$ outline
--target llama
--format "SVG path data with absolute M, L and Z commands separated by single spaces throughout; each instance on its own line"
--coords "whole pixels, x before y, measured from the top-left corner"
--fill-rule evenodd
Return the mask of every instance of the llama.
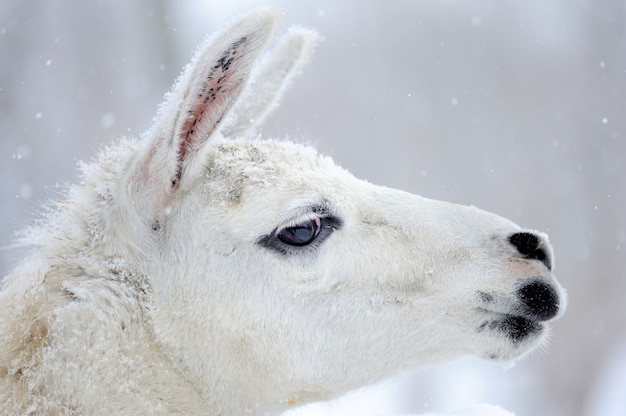
M 314 32 L 299 28 L 290 29 L 275 48 L 262 56 L 279 20 L 276 12 L 257 10 L 235 20 L 204 42 L 161 105 L 153 127 L 138 139 L 124 139 L 102 150 L 95 160 L 82 166 L 82 182 L 69 188 L 66 199 L 55 203 L 55 209 L 25 234 L 25 242 L 36 246 L 3 282 L 0 298 L 0 414 L 39 415 L 102 414 L 229 415 L 278 413 L 295 405 L 331 399 L 352 389 L 393 376 L 400 371 L 415 370 L 472 354 L 495 362 L 515 360 L 546 339 L 547 322 L 559 317 L 565 308 L 565 293 L 552 275 L 553 253 L 546 236 L 481 210 L 428 199 L 358 180 L 310 147 L 295 143 L 257 138 L 256 131 L 289 82 L 307 60 L 318 38 Z

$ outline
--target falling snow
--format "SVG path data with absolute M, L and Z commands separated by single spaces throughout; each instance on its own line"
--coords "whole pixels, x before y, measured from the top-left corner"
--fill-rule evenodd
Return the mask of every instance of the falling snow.
M 262 133 L 283 137 L 285 132 L 297 132 L 295 139 L 314 142 L 351 170 L 374 182 L 462 203 L 477 203 L 537 229 L 549 229 L 556 252 L 556 273 L 570 291 L 570 305 L 562 325 L 555 326 L 549 347 L 505 373 L 479 363 L 453 365 L 376 391 L 349 397 L 347 406 L 369 415 L 395 410 L 412 413 L 445 408 L 451 402 L 448 385 L 468 375 L 473 396 L 452 400 L 456 409 L 473 402 L 497 403 L 519 415 L 548 414 L 559 416 L 623 416 L 626 403 L 620 387 L 626 385 L 624 334 L 614 329 L 623 323 L 626 274 L 625 169 L 625 97 L 616 92 L 626 74 L 625 39 L 612 20 L 622 12 L 620 2 L 597 4 L 593 13 L 582 13 L 565 0 L 550 2 L 518 2 L 508 8 L 496 8 L 488 1 L 469 2 L 450 7 L 438 2 L 408 2 L 393 8 L 382 3 L 321 1 L 310 5 L 277 0 L 289 24 L 296 22 L 318 28 L 326 38 L 312 64 L 296 87 L 306 92 L 306 101 L 293 92 Z M 163 11 L 154 10 L 148 1 L 124 11 L 110 5 L 87 5 L 76 10 L 24 8 L 19 0 L 9 0 L 1 7 L 11 19 L 1 21 L 0 34 L 6 45 L 0 99 L 0 125 L 3 145 L 1 247 L 7 247 L 17 227 L 30 221 L 34 201 L 57 198 L 68 181 L 73 181 L 75 160 L 88 159 L 97 147 L 116 136 L 137 135 L 144 130 L 171 78 L 186 61 L 198 38 L 235 13 L 248 7 L 250 3 L 209 1 L 200 5 L 166 5 Z M 21 252 L 0 249 L 3 277 Z M 564 72 L 554 68 L 576 68 Z M 471 87 L 472 95 L 461 93 Z

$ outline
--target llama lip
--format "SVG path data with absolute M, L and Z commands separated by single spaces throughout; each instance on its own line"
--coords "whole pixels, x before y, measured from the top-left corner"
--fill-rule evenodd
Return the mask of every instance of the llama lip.
M 505 334 L 514 343 L 518 343 L 534 335 L 541 333 L 544 328 L 540 322 L 521 315 L 503 314 L 497 314 L 499 318 L 483 322 L 479 327 L 479 331 L 486 330 L 494 331 Z
M 513 342 L 516 343 L 525 339 L 532 335 L 540 332 L 543 330 L 543 326 L 539 322 L 520 316 L 509 315 L 498 321 L 495 321 L 490 324 L 497 330 L 506 333 Z

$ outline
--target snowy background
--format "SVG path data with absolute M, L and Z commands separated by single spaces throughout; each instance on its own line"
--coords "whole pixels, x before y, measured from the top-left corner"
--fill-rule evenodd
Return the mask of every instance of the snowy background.
M 384 412 L 422 412 L 488 402 L 523 415 L 588 416 L 626 416 L 626 4 L 624 0 L 431 1 L 269 0 L 285 12 L 285 25 L 297 23 L 317 29 L 325 36 L 311 63 L 263 130 L 266 136 L 305 138 L 360 178 L 438 199 L 479 206 L 529 227 L 549 232 L 556 254 L 556 273 L 569 294 L 569 310 L 554 326 L 550 345 L 507 370 L 473 358 L 415 374 L 407 374 L 328 405 L 314 408 L 319 413 L 374 415 Z M 5 0 L 0 3 L 0 243 L 0 275 L 5 275 L 21 253 L 10 248 L 13 233 L 32 221 L 36 206 L 59 193 L 58 186 L 75 181 L 77 160 L 88 160 L 102 144 L 122 135 L 138 134 L 148 127 L 157 105 L 201 39 L 230 17 L 260 3 L 256 1 L 42 1 Z

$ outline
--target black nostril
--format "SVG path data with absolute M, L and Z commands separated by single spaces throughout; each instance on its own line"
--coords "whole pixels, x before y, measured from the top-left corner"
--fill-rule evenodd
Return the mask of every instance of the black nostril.
M 548 284 L 540 281 L 535 281 L 520 288 L 517 292 L 519 298 L 524 306 L 524 313 L 541 321 L 547 320 L 552 318 L 558 313 L 559 307 L 559 301 L 558 296 L 554 288 Z
M 548 269 L 552 269 L 551 261 L 545 249 L 544 249 L 542 240 L 535 234 L 527 232 L 519 232 L 521 233 L 516 233 L 510 236 L 509 241 L 518 251 L 523 256 L 528 259 L 533 259 L 541 261 Z
M 520 233 L 516 233 L 510 236 L 509 240 L 517 249 L 522 255 L 530 255 L 534 253 L 538 248 L 540 244 L 539 238 L 534 234 L 526 232 L 522 232 Z

